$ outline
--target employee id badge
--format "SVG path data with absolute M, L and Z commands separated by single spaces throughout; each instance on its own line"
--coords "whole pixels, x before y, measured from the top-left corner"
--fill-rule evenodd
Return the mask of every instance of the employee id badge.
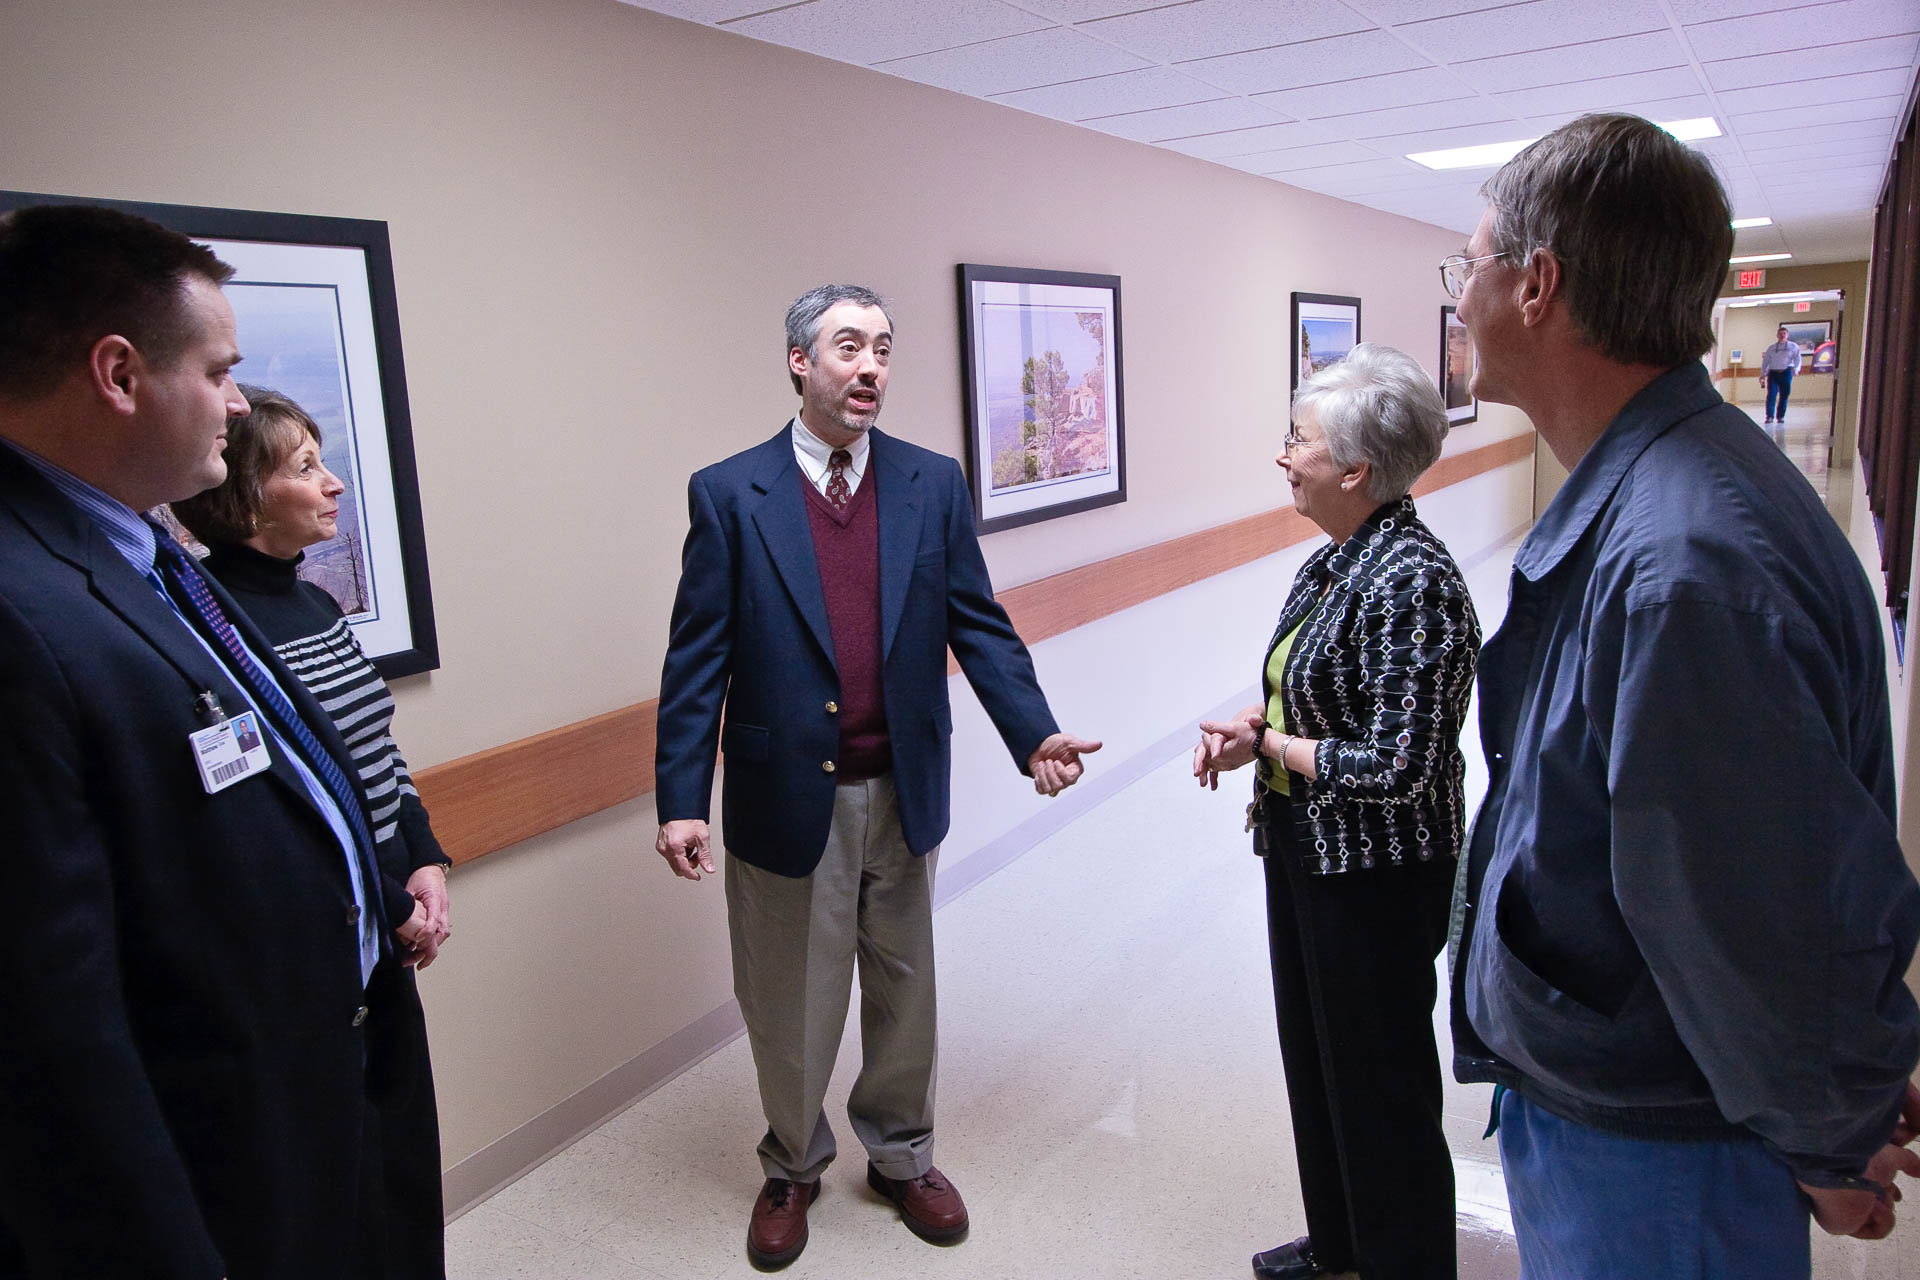
M 250 710 L 188 735 L 206 793 L 216 793 L 251 775 L 268 770 L 270 758 L 256 712 Z

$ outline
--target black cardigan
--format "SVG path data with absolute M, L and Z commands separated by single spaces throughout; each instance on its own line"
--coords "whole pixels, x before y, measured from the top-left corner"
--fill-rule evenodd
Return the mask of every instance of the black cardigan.
M 1346 541 L 1324 547 L 1302 565 L 1265 654 L 1291 630 L 1300 627 L 1285 669 L 1282 690 L 1286 732 L 1317 739 L 1314 780 L 1291 774 L 1289 804 L 1294 842 L 1309 873 L 1329 874 L 1459 855 L 1465 810 L 1464 761 L 1457 744 L 1471 698 L 1481 632 L 1466 584 L 1444 544 L 1419 520 L 1409 496 L 1382 506 Z M 1262 693 L 1271 697 L 1263 662 Z M 1268 806 L 1283 798 L 1270 792 Z

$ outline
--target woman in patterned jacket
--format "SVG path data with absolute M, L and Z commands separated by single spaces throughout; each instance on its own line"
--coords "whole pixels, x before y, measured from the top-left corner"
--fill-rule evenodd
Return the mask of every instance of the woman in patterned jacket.
M 380 1148 L 379 1185 L 366 1188 L 385 1222 L 385 1239 L 364 1241 L 369 1257 L 360 1274 L 390 1280 L 444 1280 L 443 1218 L 437 1114 L 424 1017 L 412 969 L 429 965 L 450 933 L 445 854 L 434 836 L 404 761 L 389 732 L 394 706 L 390 692 L 365 656 L 332 594 L 297 576 L 306 548 L 335 538 L 343 485 L 320 461 L 320 428 L 300 406 L 275 390 L 243 386 L 252 413 L 228 424 L 227 478 L 219 487 L 172 506 L 173 515 L 211 550 L 202 566 L 223 584 L 275 647 L 275 651 L 327 710 L 346 741 L 367 793 L 387 919 L 395 925 L 394 959 L 383 960 L 368 983 L 367 1086 L 374 1113 L 368 1132 Z
M 1265 700 L 1225 723 L 1203 722 L 1193 767 L 1203 786 L 1217 786 L 1217 773 L 1256 762 L 1255 802 L 1248 809 L 1257 852 L 1265 858 L 1271 960 L 1282 1052 L 1308 1235 L 1253 1257 L 1259 1280 L 1291 1280 L 1355 1270 L 1368 1280 L 1454 1280 L 1455 1183 L 1442 1125 L 1442 1087 L 1432 1017 L 1436 994 L 1435 960 L 1446 938 L 1454 869 L 1464 830 L 1464 764 L 1457 744 L 1472 690 L 1480 630 L 1466 586 L 1446 547 L 1417 517 L 1409 489 L 1439 456 L 1449 424 L 1439 392 L 1416 360 L 1393 348 L 1361 343 L 1344 359 L 1301 382 L 1279 464 L 1288 477 L 1296 509 L 1332 538 L 1300 569 L 1265 654 Z

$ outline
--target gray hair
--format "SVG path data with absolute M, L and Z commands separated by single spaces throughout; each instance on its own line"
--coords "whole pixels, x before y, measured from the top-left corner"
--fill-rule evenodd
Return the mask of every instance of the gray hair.
M 1548 249 L 1560 262 L 1571 317 L 1587 341 L 1614 362 L 1673 367 L 1704 354 L 1712 346 L 1711 315 L 1733 247 L 1730 205 L 1709 162 L 1658 126 L 1633 115 L 1598 114 L 1581 117 L 1525 148 L 1481 188 L 1491 208 L 1491 250 L 1519 269 L 1537 249 Z
M 1303 412 L 1313 412 L 1334 462 L 1344 470 L 1363 464 L 1371 466 L 1367 496 L 1384 503 L 1408 494 L 1415 481 L 1439 458 L 1450 423 L 1437 385 L 1415 359 L 1396 348 L 1374 343 L 1359 343 L 1342 360 L 1303 379 L 1294 395 L 1292 410 L 1296 423 Z
M 816 287 L 804 293 L 791 304 L 785 318 L 787 352 L 798 348 L 812 358 L 822 318 L 834 305 L 849 302 L 862 307 L 878 308 L 886 315 L 889 331 L 894 325 L 882 297 L 865 286 L 842 284 L 828 284 Z M 802 388 L 800 377 L 789 373 L 797 394 Z

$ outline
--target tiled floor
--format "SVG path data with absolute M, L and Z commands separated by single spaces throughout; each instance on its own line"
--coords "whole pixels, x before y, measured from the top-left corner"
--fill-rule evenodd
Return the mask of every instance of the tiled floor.
M 1766 425 L 1762 421 L 1765 411 L 1763 403 L 1744 404 L 1740 407 L 1751 416 L 1760 429 L 1769 433 L 1825 500 L 1829 495 L 1829 452 L 1831 428 L 1831 406 L 1827 403 L 1796 404 L 1790 400 L 1783 424 Z
M 850 1024 L 828 1105 L 844 1147 L 810 1216 L 812 1242 L 785 1276 L 845 1280 L 930 1276 L 966 1280 L 1246 1279 L 1249 1254 L 1303 1233 L 1265 957 L 1262 876 L 1240 833 L 1238 788 L 1207 794 L 1193 784 L 1183 753 L 937 912 L 942 988 L 939 1164 L 966 1194 L 974 1229 L 964 1244 L 939 1250 L 919 1242 L 863 1183 L 863 1161 L 844 1124 L 845 1097 L 857 1063 L 857 1019 Z M 742 1038 L 680 1076 L 449 1227 L 449 1273 L 453 1280 L 709 1280 L 753 1275 L 743 1251 L 747 1214 L 761 1177 L 752 1149 L 761 1132 L 750 1056 Z M 1493 1143 L 1481 1140 L 1490 1090 L 1447 1083 L 1446 1113 L 1459 1181 L 1461 1274 L 1464 1280 L 1511 1280 L 1519 1272 Z M 1873 1280 L 1920 1276 L 1919 1228 L 1909 1222 L 1904 1244 L 1816 1243 L 1816 1276 Z M 1511 547 L 1468 572 L 1488 633 L 1499 623 Z M 1476 742 L 1467 743 L 1470 789 L 1485 790 Z M 1434 1018 L 1445 1045 L 1445 1003 Z

